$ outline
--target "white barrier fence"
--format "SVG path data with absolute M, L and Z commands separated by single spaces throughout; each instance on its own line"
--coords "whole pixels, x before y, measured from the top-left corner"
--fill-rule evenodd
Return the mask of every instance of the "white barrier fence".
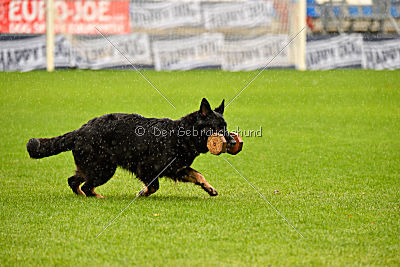
M 278 53 L 288 41 L 288 36 L 284 34 L 278 34 L 258 37 L 254 39 L 227 40 L 219 33 L 209 33 L 173 40 L 151 40 L 146 33 L 134 33 L 126 35 L 116 35 L 107 37 L 135 65 L 140 66 L 153 67 L 157 70 L 183 70 L 212 67 L 229 71 L 252 70 L 261 68 Z M 400 69 L 400 39 L 373 41 L 365 41 L 359 33 L 349 35 L 341 35 L 322 40 L 307 42 L 306 56 L 307 70 L 322 70 L 338 68 L 357 67 L 368 69 Z M 55 67 L 62 68 L 102 69 L 107 68 L 130 66 L 129 62 L 104 38 L 73 37 L 66 35 L 57 35 L 55 43 Z M 28 71 L 36 69 L 46 69 L 46 40 L 44 35 L 36 37 L 7 41 L 0 41 L 0 71 Z M 288 47 L 271 62 L 270 67 L 290 67 L 289 51 Z
M 306 59 L 307 69 L 312 70 L 321 70 L 351 67 L 361 67 L 365 69 L 373 69 L 377 70 L 388 69 L 400 69 L 400 39 L 372 41 L 364 41 L 362 36 L 359 34 L 351 34 L 349 35 L 341 35 L 323 40 L 307 42 Z

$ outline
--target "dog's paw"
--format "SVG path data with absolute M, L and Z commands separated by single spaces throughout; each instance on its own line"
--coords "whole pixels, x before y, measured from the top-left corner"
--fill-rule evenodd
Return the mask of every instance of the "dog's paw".
M 141 197 L 146 196 L 145 191 L 144 189 L 142 190 L 137 193 L 137 197 Z
M 147 197 L 154 193 L 156 191 L 150 191 L 147 189 L 142 189 L 141 191 L 137 193 L 137 196 L 140 197 Z
M 208 191 L 209 195 L 212 196 L 217 196 L 218 194 L 218 193 L 215 188 L 211 187 Z

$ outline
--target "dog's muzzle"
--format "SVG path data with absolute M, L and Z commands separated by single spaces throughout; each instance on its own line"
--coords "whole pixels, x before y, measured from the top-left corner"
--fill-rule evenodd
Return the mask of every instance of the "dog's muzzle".
M 227 141 L 227 147 L 228 149 L 236 145 L 236 142 L 234 138 L 232 138 L 229 134 L 229 137 L 225 137 Z

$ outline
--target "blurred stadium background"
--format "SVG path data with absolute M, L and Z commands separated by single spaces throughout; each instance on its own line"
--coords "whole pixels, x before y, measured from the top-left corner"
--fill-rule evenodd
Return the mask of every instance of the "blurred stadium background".
M 221 0 L 209 1 L 183 0 L 149 1 L 127 0 L 0 0 L 0 71 L 27 71 L 37 69 L 68 68 L 91 69 L 124 68 L 153 68 L 157 70 L 184 70 L 202 68 L 212 68 L 233 71 L 262 69 L 269 61 L 268 68 L 291 68 L 315 70 L 341 68 L 400 69 L 400 1 L 390 0 L 250 0 L 233 1 Z

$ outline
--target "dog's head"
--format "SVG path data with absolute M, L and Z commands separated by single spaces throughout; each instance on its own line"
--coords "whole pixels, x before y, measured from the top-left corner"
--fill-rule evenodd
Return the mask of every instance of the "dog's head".
M 236 141 L 232 138 L 227 130 L 227 124 L 223 117 L 224 109 L 225 108 L 224 99 L 218 107 L 213 110 L 212 109 L 208 101 L 203 97 L 198 113 L 198 117 L 196 127 L 202 134 L 202 150 L 208 151 L 206 145 L 207 138 L 214 133 L 218 133 L 223 134 L 228 144 L 228 147 L 235 145 Z

